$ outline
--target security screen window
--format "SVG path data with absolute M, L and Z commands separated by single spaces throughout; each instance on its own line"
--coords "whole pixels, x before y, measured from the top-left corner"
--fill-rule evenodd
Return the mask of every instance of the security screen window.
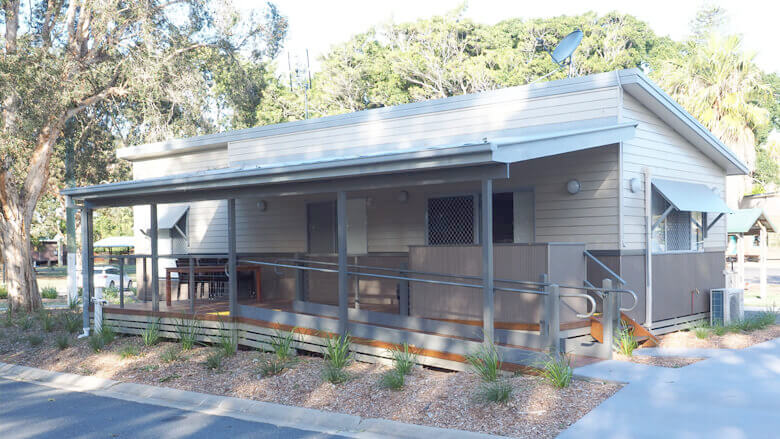
M 427 237 L 428 245 L 455 245 L 474 244 L 476 240 L 475 195 L 463 195 L 432 198 L 428 198 L 427 213 Z
M 653 251 L 658 252 L 696 251 L 702 249 L 702 230 L 694 224 L 702 224 L 702 217 L 701 212 L 691 212 L 674 209 L 655 227 L 652 233 L 653 241 Z M 652 195 L 652 223 L 656 223 L 671 204 L 658 192 L 654 189 Z

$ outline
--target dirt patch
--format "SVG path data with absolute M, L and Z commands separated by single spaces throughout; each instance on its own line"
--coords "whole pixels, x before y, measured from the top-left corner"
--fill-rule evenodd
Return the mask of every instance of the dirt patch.
M 722 335 L 717 335 L 711 330 L 706 331 L 707 335 L 705 338 L 699 338 L 694 330 L 679 331 L 660 336 L 661 342 L 658 347 L 665 348 L 714 348 L 741 349 L 780 337 L 780 325 L 772 325 L 766 328 L 747 332 L 743 331 L 733 332 L 728 332 Z
M 463 372 L 453 373 L 417 368 L 407 378 L 403 389 L 395 391 L 380 387 L 379 381 L 387 366 L 355 362 L 347 368 L 351 378 L 346 383 L 335 385 L 322 381 L 324 362 L 321 358 L 302 356 L 280 375 L 264 378 L 259 376 L 259 363 L 270 354 L 253 351 L 240 351 L 234 356 L 226 358 L 217 372 L 207 369 L 203 363 L 214 348 L 201 346 L 181 353 L 179 360 L 163 362 L 165 352 L 178 349 L 178 344 L 168 341 L 146 348 L 139 337 L 119 337 L 101 352 L 95 354 L 85 340 L 76 340 L 74 335 L 70 336 L 71 346 L 60 351 L 55 340 L 65 332 L 58 328 L 52 332 L 43 332 L 37 319 L 33 327 L 23 330 L 15 325 L 7 327 L 0 325 L 0 361 L 52 370 L 207 393 L 237 397 L 431 426 L 460 429 L 525 438 L 553 438 L 621 388 L 619 384 L 574 380 L 570 387 L 558 391 L 537 376 L 523 375 L 505 377 L 513 389 L 513 396 L 507 404 L 483 403 L 475 399 L 481 382 L 475 374 Z M 30 336 L 43 336 L 42 344 L 31 347 Z M 139 355 L 122 358 L 120 354 L 133 348 Z
M 677 357 L 659 357 L 635 355 L 630 357 L 615 353 L 613 358 L 620 361 L 628 361 L 639 364 L 644 364 L 654 366 L 672 368 L 679 368 L 693 364 L 704 359 L 705 358 Z

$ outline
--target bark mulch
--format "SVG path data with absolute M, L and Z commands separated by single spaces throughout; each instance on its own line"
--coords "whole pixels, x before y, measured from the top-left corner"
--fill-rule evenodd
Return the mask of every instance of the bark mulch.
M 150 347 L 144 346 L 140 337 L 120 337 L 96 354 L 85 340 L 76 340 L 75 335 L 69 335 L 71 346 L 60 350 L 55 340 L 66 332 L 58 327 L 52 332 L 43 332 L 37 318 L 34 325 L 26 331 L 7 319 L 0 326 L 0 361 L 51 370 L 200 392 L 244 398 L 350 414 L 364 417 L 389 419 L 409 423 L 527 438 L 553 438 L 621 388 L 618 384 L 576 380 L 566 389 L 556 389 L 537 376 L 517 375 L 504 377 L 513 387 L 512 399 L 506 404 L 483 402 L 477 399 L 480 380 L 475 374 L 467 372 L 447 372 L 423 368 L 415 368 L 400 391 L 382 388 L 378 382 L 388 366 L 354 362 L 347 368 L 351 379 L 342 384 L 334 385 L 322 380 L 324 359 L 312 356 L 300 356 L 279 375 L 263 378 L 259 372 L 260 362 L 272 354 L 240 350 L 233 356 L 225 358 L 218 370 L 210 370 L 203 364 L 215 347 L 200 346 L 188 351 L 181 351 L 177 342 L 165 341 Z M 30 336 L 44 338 L 40 345 L 31 347 Z M 171 352 L 179 353 L 177 359 L 164 358 Z

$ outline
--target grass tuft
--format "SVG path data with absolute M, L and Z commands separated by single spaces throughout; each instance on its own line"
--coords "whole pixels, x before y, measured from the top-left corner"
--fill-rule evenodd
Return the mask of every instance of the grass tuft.
M 142 332 L 142 338 L 145 346 L 149 347 L 155 345 L 160 341 L 159 324 L 159 318 L 153 322 L 150 322 Z
M 181 349 L 177 346 L 173 346 L 162 353 L 160 358 L 163 362 L 168 363 L 178 361 L 181 357 Z
M 405 374 L 398 369 L 395 368 L 384 372 L 380 378 L 380 383 L 382 387 L 387 388 L 393 390 L 398 390 L 402 389 L 405 383 Z
M 29 342 L 31 346 L 35 347 L 41 345 L 43 341 L 43 337 L 39 335 L 30 335 L 28 338 L 28 342 Z
M 504 380 L 499 380 L 491 382 L 483 382 L 477 393 L 477 399 L 484 402 L 490 402 L 502 404 L 506 404 L 511 398 L 513 391 L 512 384 Z
M 71 312 L 65 312 L 61 314 L 61 322 L 63 327 L 67 332 L 72 334 L 77 332 L 81 327 L 81 320 L 78 315 Z
M 473 371 L 479 375 L 482 380 L 486 382 L 493 382 L 497 380 L 502 366 L 502 359 L 500 353 L 495 345 L 491 340 L 487 340 L 475 353 L 466 355 L 466 359 Z
M 197 341 L 197 338 L 200 332 L 195 318 L 187 320 L 176 320 L 176 331 L 183 351 L 191 350 Z
M 55 321 L 53 317 L 50 313 L 46 311 L 42 311 L 40 314 L 41 328 L 46 332 L 53 332 L 55 325 Z
M 265 359 L 261 361 L 258 371 L 261 376 L 264 377 L 274 376 L 279 374 L 287 367 L 287 363 L 277 357 L 271 357 Z
M 273 351 L 276 356 L 276 358 L 282 362 L 290 361 L 295 356 L 295 350 L 292 346 L 293 342 L 297 341 L 296 333 L 295 332 L 297 328 L 293 328 L 290 332 L 285 332 L 278 329 L 276 330 L 274 335 L 269 342 Z
M 346 371 L 341 368 L 336 368 L 329 364 L 327 364 L 323 371 L 323 378 L 327 381 L 333 384 L 340 384 L 345 382 L 349 379 L 349 375 Z
M 93 351 L 97 353 L 102 351 L 105 346 L 105 341 L 103 337 L 98 333 L 92 333 L 88 338 L 88 344 Z
M 58 296 L 58 294 L 55 287 L 46 287 L 41 289 L 40 294 L 43 299 L 56 299 Z
M 120 358 L 124 360 L 130 358 L 139 356 L 140 354 L 138 350 L 135 346 L 129 345 L 127 345 L 122 348 L 119 353 Z
M 410 347 L 408 343 L 403 343 L 403 345 L 399 347 L 393 347 L 389 349 L 390 354 L 393 361 L 394 367 L 400 374 L 405 375 L 410 374 L 417 360 L 417 355 Z
M 616 330 L 614 342 L 614 349 L 621 354 L 628 357 L 632 357 L 634 350 L 638 349 L 638 344 L 633 332 L 633 328 L 622 321 L 621 322 L 620 327 Z
M 66 334 L 61 334 L 57 336 L 56 341 L 57 345 L 60 350 L 63 350 L 69 347 L 70 343 L 70 339 L 68 335 Z
M 220 350 L 215 350 L 207 356 L 204 364 L 207 369 L 214 370 L 218 370 L 222 367 L 223 354 Z
M 235 355 L 237 348 L 238 342 L 237 331 L 230 329 L 225 328 L 221 323 L 219 338 L 218 341 L 218 346 L 220 351 L 223 357 L 229 357 Z
M 571 365 L 570 359 L 564 355 L 555 356 L 549 353 L 547 357 L 543 362 L 541 366 L 541 376 L 550 384 L 557 388 L 564 388 L 569 386 L 572 380 L 573 372 Z
M 324 356 L 329 366 L 336 369 L 344 369 L 352 360 L 353 356 L 351 352 L 351 338 L 348 334 L 343 336 L 337 336 L 329 337 L 326 341 Z

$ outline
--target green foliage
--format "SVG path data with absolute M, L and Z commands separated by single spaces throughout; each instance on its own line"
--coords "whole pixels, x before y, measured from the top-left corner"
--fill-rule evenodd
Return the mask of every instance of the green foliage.
M 238 341 L 237 332 L 232 329 L 228 329 L 221 327 L 218 341 L 218 345 L 223 357 L 229 357 L 235 355 L 237 349 Z
M 23 315 L 19 318 L 18 325 L 21 329 L 26 331 L 27 330 L 31 329 L 34 323 L 34 321 L 30 316 L 26 315 Z
M 8 295 L 8 291 L 7 287 L 3 284 L 0 284 L 0 300 L 7 299 Z
M 197 325 L 198 324 L 196 319 L 193 318 L 188 320 L 176 320 L 176 331 L 181 345 L 181 349 L 185 351 L 192 349 L 195 344 L 200 333 L 200 330 Z
M 72 311 L 78 311 L 81 303 L 81 288 L 79 288 L 79 294 L 77 298 L 69 303 L 69 309 Z
M 699 320 L 688 325 L 688 330 L 693 331 L 695 336 L 700 339 L 705 339 L 709 337 L 710 333 L 710 327 L 708 323 L 703 320 Z
M 347 366 L 352 360 L 353 355 L 351 351 L 351 338 L 348 334 L 343 336 L 332 336 L 327 339 L 324 353 L 324 357 L 328 365 L 332 368 L 341 370 Z
M 77 332 L 81 327 L 82 322 L 79 316 L 71 312 L 65 312 L 61 314 L 61 318 L 62 326 L 67 332 L 72 334 Z
M 222 367 L 223 353 L 219 350 L 215 350 L 210 353 L 207 357 L 204 364 L 207 369 L 214 370 L 218 370 Z
M 493 382 L 497 380 L 500 371 L 503 363 L 500 353 L 495 345 L 491 340 L 486 340 L 475 353 L 466 355 L 466 359 L 473 371 L 479 375 L 482 380 L 486 382 Z
M 276 356 L 261 360 L 260 365 L 258 371 L 261 376 L 264 377 L 274 376 L 279 374 L 286 368 L 288 363 L 281 359 Z
M 510 400 L 513 392 L 513 388 L 510 382 L 503 380 L 496 380 L 498 381 L 487 382 L 483 382 L 477 392 L 477 399 L 484 402 L 491 402 L 505 404 Z
M 113 304 L 119 304 L 119 289 L 116 287 L 107 287 L 103 289 L 103 297 L 108 303 Z
M 349 373 L 343 369 L 335 367 L 330 364 L 326 364 L 325 368 L 323 370 L 323 376 L 324 380 L 333 384 L 340 384 L 346 382 L 350 377 Z
M 173 346 L 163 352 L 160 357 L 163 362 L 168 363 L 175 362 L 181 359 L 181 350 L 178 346 Z
M 41 328 L 46 332 L 50 332 L 54 330 L 55 320 L 51 313 L 47 311 L 41 311 L 39 315 L 39 319 L 41 323 Z
M 104 323 L 101 328 L 100 335 L 105 340 L 105 344 L 109 344 L 114 341 L 117 335 L 113 327 Z
M 31 346 L 36 347 L 40 345 L 43 341 L 43 337 L 42 337 L 38 335 L 31 335 L 27 338 Z
M 394 369 L 403 375 L 407 375 L 410 374 L 417 360 L 417 354 L 411 350 L 408 343 L 403 343 L 402 347 L 393 347 L 389 349 L 394 366 Z
M 160 341 L 159 324 L 159 319 L 154 321 L 147 324 L 146 328 L 144 328 L 141 335 L 145 346 L 149 347 L 155 345 Z
M 566 355 L 555 355 L 549 354 L 545 360 L 541 363 L 541 375 L 548 383 L 557 388 L 563 388 L 568 387 L 571 382 L 573 374 L 573 370 L 571 366 L 571 361 Z
M 295 354 L 295 350 L 291 347 L 293 342 L 297 341 L 295 332 L 297 328 L 293 328 L 291 331 L 285 332 L 278 329 L 275 331 L 275 335 L 271 338 L 270 343 L 272 349 L 278 360 L 282 362 L 286 362 L 291 360 Z
M 727 330 L 726 326 L 720 325 L 714 325 L 712 328 L 712 333 L 718 336 L 722 336 L 726 334 Z M 706 334 L 704 337 L 699 337 L 700 338 L 706 338 Z M 698 337 L 698 333 L 697 336 Z
M 394 368 L 383 373 L 380 378 L 380 383 L 382 387 L 394 390 L 398 390 L 402 389 L 405 383 L 405 374 L 396 368 Z
M 625 356 L 629 357 L 633 356 L 633 351 L 638 348 L 638 344 L 633 332 L 633 327 L 629 326 L 625 322 L 621 321 L 620 327 L 615 331 L 614 348 L 617 352 Z
M 140 354 L 138 350 L 135 346 L 131 345 L 127 345 L 123 347 L 122 348 L 119 353 L 120 358 L 124 360 L 125 359 L 129 358 L 136 357 Z
M 58 295 L 56 288 L 52 287 L 45 287 L 41 289 L 40 293 L 42 298 L 47 299 L 55 299 L 59 296 Z
M 104 338 L 98 333 L 92 333 L 88 338 L 88 344 L 93 351 L 97 353 L 103 350 L 106 344 Z
M 60 350 L 63 350 L 69 347 L 70 343 L 70 339 L 68 335 L 66 334 L 61 334 L 57 336 L 56 341 L 57 345 Z

